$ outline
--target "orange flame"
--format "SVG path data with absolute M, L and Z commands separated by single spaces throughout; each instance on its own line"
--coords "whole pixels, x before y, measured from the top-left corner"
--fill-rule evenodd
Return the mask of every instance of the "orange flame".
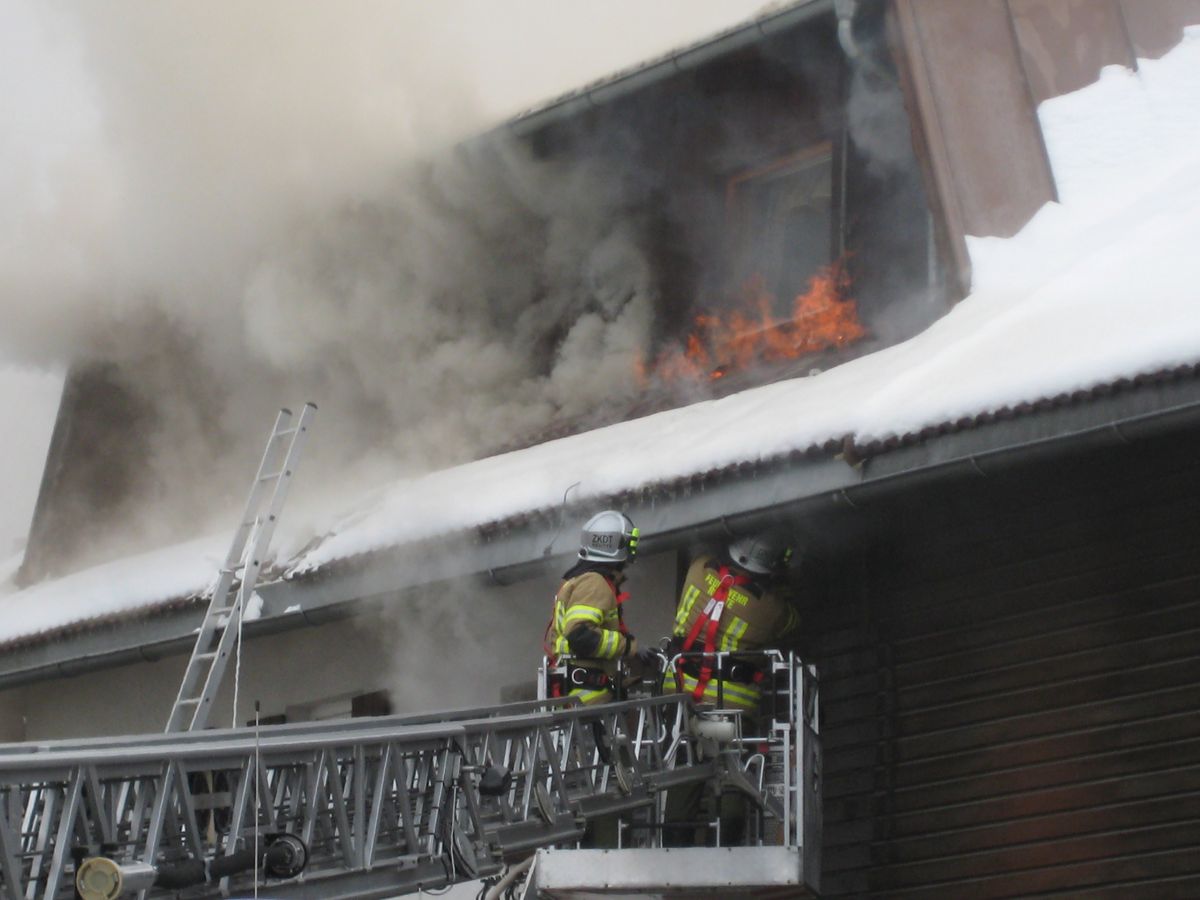
M 821 270 L 811 279 L 808 291 L 795 298 L 790 318 L 776 318 L 773 314 L 774 298 L 757 277 L 746 284 L 742 308 L 726 315 L 702 314 L 695 318 L 696 328 L 687 338 L 684 346 L 664 350 L 649 368 L 639 361 L 636 374 L 642 383 L 649 373 L 663 381 L 718 379 L 733 371 L 745 369 L 759 362 L 777 362 L 795 359 L 819 351 L 844 346 L 865 336 L 866 332 L 858 319 L 855 300 L 846 297 L 850 282 L 841 265 L 836 263 Z

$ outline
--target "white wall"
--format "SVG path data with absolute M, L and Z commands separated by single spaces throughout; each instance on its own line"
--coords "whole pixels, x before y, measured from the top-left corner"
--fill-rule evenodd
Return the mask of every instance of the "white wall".
M 435 593 L 398 596 L 382 610 L 350 619 L 249 640 L 243 649 L 239 687 L 239 722 L 251 720 L 256 699 L 264 716 L 287 712 L 292 720 L 304 715 L 306 707 L 374 690 L 388 690 L 395 712 L 414 712 L 498 703 L 503 688 L 533 682 L 559 572 L 545 577 L 502 587 L 467 580 Z M 22 689 L 0 693 L 0 740 L 17 740 L 161 731 L 175 696 L 186 659 L 180 655 L 167 660 L 106 669 L 71 678 L 37 682 Z M 626 621 L 641 640 L 651 642 L 668 633 L 673 616 L 676 569 L 674 553 L 641 559 L 630 571 Z M 225 727 L 231 724 L 233 663 L 211 724 Z

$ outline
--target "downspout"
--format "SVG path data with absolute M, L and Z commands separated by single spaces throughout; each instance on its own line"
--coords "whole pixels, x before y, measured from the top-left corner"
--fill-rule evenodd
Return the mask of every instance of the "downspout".
M 853 34 L 853 22 L 858 6 L 858 0 L 835 0 L 835 13 L 838 21 L 837 30 L 839 43 L 848 59 L 857 62 L 861 54 L 861 50 Z

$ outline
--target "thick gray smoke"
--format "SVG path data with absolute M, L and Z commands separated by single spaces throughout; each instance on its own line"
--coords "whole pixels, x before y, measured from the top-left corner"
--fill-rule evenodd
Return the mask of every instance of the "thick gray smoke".
M 153 487 L 125 523 L 129 532 L 161 538 L 194 529 L 205 509 L 221 513 L 211 524 L 227 523 L 220 497 L 239 498 L 274 409 L 312 399 L 322 407 L 318 436 L 312 443 L 312 481 L 368 481 L 491 452 L 564 418 L 586 420 L 599 402 L 618 401 L 634 392 L 634 361 L 647 345 L 657 287 L 642 256 L 640 223 L 627 213 L 626 187 L 605 173 L 536 163 L 524 148 L 502 140 L 461 142 L 495 124 L 498 96 L 508 92 L 517 104 L 567 89 L 618 64 L 588 63 L 578 41 L 600 48 L 623 47 L 626 63 L 745 16 L 755 4 L 657 4 L 632 35 L 626 8 L 597 11 L 582 4 L 462 2 L 442 5 L 365 2 L 351 6 L 261 0 L 255 3 L 82 3 L 29 10 L 64 77 L 76 73 L 75 91 L 12 85 L 36 106 L 38 90 L 75 124 L 52 151 L 32 162 L 0 142 L 8 200 L 0 218 L 0 301 L 7 312 L 0 355 L 43 364 L 116 363 L 116 380 L 150 409 L 138 438 L 149 447 Z M 536 72 L 529 41 L 540 41 L 548 71 Z

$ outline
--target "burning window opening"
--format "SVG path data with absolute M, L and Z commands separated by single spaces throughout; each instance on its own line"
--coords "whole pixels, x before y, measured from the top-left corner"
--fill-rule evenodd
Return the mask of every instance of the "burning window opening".
M 661 350 L 651 364 L 639 368 L 639 383 L 644 389 L 656 385 L 674 386 L 717 382 L 736 373 L 747 373 L 737 384 L 779 376 L 783 364 L 841 349 L 867 335 L 852 298 L 840 217 L 836 215 L 833 147 L 827 140 L 781 154 L 736 173 L 725 182 L 726 247 L 728 283 L 739 286 L 731 303 L 719 302 L 693 318 L 693 329 L 679 343 Z
M 695 316 L 695 328 L 681 343 L 662 350 L 649 365 L 639 361 L 637 375 L 640 384 L 717 381 L 734 372 L 747 371 L 764 365 L 793 361 L 825 351 L 840 349 L 867 336 L 867 331 L 858 318 L 856 301 L 849 296 L 850 282 L 842 260 L 821 268 L 810 280 L 807 292 L 795 296 L 789 316 L 777 318 L 773 311 L 778 303 L 759 275 L 746 282 L 739 305 L 726 315 L 708 312 Z

